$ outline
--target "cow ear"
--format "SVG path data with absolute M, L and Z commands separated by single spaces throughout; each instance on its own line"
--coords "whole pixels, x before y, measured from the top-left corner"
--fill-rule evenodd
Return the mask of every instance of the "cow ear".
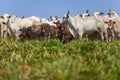
M 103 15 L 105 13 L 101 12 L 100 15 Z
M 81 14 L 78 16 L 83 17 L 83 15 Z
M 108 22 L 106 20 L 104 23 L 108 24 Z
M 90 16 L 90 14 L 87 15 Z
M 2 16 L 0 16 L 0 18 L 5 18 Z
M 8 18 L 11 18 L 11 16 L 8 16 Z
M 115 22 L 114 20 L 113 24 L 117 23 Z

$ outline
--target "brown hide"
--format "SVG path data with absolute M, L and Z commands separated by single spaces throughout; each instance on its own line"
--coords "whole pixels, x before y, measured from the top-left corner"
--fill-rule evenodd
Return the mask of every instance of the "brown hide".
M 68 26 L 62 23 L 58 22 L 57 24 L 58 32 L 58 37 L 60 40 L 61 41 L 64 43 L 66 43 L 70 42 L 73 38 L 73 36 L 71 34 Z
M 83 33 L 83 38 L 91 40 L 100 40 L 101 39 L 100 36 L 99 32 L 95 30 L 91 30 L 93 31 L 87 31 Z

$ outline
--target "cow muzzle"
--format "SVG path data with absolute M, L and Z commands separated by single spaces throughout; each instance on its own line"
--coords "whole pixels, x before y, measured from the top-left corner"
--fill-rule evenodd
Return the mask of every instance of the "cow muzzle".
M 6 22 L 1 22 L 4 24 L 6 24 Z

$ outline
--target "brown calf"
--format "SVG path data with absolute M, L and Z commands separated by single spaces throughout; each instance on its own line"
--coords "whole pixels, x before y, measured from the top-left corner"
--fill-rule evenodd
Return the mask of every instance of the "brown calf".
M 57 25 L 58 31 L 58 38 L 61 42 L 66 43 L 70 42 L 73 38 L 73 36 L 71 34 L 68 26 L 62 23 L 61 23 L 58 21 L 59 22 L 55 23 Z
M 101 38 L 100 37 L 100 33 L 98 31 L 94 30 L 90 31 L 87 31 L 83 33 L 83 37 L 81 37 L 89 40 L 100 40 Z
M 115 38 L 115 31 L 114 27 L 115 29 L 115 24 L 116 22 L 112 20 L 108 20 L 110 21 L 104 22 L 106 23 L 108 27 L 107 26 L 107 31 L 108 41 L 110 41 Z

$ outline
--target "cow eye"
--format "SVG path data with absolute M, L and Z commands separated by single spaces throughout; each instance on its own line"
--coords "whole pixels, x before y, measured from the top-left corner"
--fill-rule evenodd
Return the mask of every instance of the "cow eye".
M 9 18 L 11 18 L 11 16 L 6 17 Z
M 62 18 L 65 19 L 65 17 Z

